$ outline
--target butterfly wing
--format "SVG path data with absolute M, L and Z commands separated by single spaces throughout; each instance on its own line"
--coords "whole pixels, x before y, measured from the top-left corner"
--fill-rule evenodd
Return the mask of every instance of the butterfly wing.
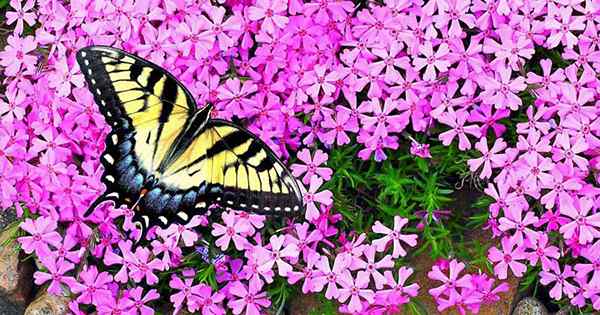
M 173 159 L 177 142 L 184 142 L 193 135 L 185 132 L 185 127 L 194 127 L 198 119 L 198 114 L 209 111 L 197 111 L 195 102 L 186 88 L 170 74 L 157 65 L 118 49 L 101 46 L 92 46 L 80 50 L 77 54 L 77 60 L 98 106 L 112 129 L 106 140 L 106 148 L 102 157 L 102 163 L 105 169 L 102 180 L 107 187 L 106 193 L 93 204 L 89 211 L 102 200 L 112 200 L 118 203 L 131 205 L 137 201 L 149 207 L 136 214 L 135 219 L 148 226 L 157 223 L 165 226 L 180 209 L 193 209 L 201 192 L 193 187 L 183 190 L 177 186 L 157 185 L 160 169 L 169 164 L 164 162 Z M 180 213 L 181 217 L 187 218 L 186 213 Z
M 158 66 L 121 50 L 100 45 L 81 49 L 77 55 L 78 62 L 97 103 L 106 119 L 112 127 L 102 159 L 105 170 L 103 181 L 108 187 L 102 199 L 111 199 L 121 204 L 140 203 L 133 220 L 141 222 L 143 230 L 153 225 L 167 226 L 174 222 L 186 223 L 194 214 L 204 213 L 209 205 L 215 202 L 224 207 L 261 213 L 296 213 L 302 210 L 301 194 L 296 182 L 288 171 L 266 144 L 247 131 L 229 122 L 218 120 L 209 120 L 210 106 L 197 111 L 195 103 L 189 92 L 173 76 Z
M 208 196 L 222 207 L 266 214 L 297 214 L 303 211 L 301 191 L 296 181 L 284 165 L 267 145 L 250 132 L 230 122 L 219 120 L 210 120 L 199 137 L 192 142 L 188 149 L 166 172 L 166 176 L 172 176 L 171 180 L 181 183 L 186 183 L 191 175 L 201 174 Z

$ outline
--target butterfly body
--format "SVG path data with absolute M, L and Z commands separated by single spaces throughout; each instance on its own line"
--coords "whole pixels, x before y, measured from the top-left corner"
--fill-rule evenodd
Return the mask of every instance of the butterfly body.
M 203 214 L 211 204 L 259 213 L 286 214 L 300 213 L 302 209 L 301 194 L 296 181 L 275 154 L 256 136 L 230 122 L 211 118 L 211 104 L 198 109 L 188 90 L 165 70 L 147 61 L 118 49 L 100 46 L 93 46 L 79 50 L 77 59 L 101 112 L 113 129 L 106 139 L 106 147 L 101 159 L 105 171 L 102 181 L 107 187 L 105 194 L 96 201 L 90 209 L 106 199 L 135 208 L 134 221 L 140 222 L 143 228 L 155 225 L 166 226 L 172 222 L 187 222 L 194 214 Z

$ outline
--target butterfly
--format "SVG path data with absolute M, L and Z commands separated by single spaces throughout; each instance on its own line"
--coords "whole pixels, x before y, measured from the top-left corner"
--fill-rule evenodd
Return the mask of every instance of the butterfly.
M 199 109 L 190 92 L 170 73 L 153 63 L 119 49 L 103 46 L 91 46 L 79 50 L 75 56 L 99 108 L 112 130 L 106 138 L 106 146 L 100 160 L 104 168 L 102 180 L 107 189 L 87 210 L 88 215 L 102 202 L 113 201 L 116 205 L 128 205 L 134 212 L 132 220 L 142 231 L 142 236 L 152 226 L 168 227 L 172 222 L 187 223 L 195 214 L 204 214 L 211 205 L 265 214 L 299 214 L 303 212 L 302 195 L 298 184 L 289 171 L 266 144 L 250 132 L 231 122 L 211 118 L 212 104 Z

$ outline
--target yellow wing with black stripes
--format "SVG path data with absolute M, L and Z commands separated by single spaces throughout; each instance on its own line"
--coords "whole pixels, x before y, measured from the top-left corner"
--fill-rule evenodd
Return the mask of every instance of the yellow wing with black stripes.
M 189 91 L 168 72 L 155 64 L 121 50 L 102 46 L 92 46 L 79 50 L 77 60 L 96 101 L 112 130 L 106 141 L 106 148 L 101 160 L 106 170 L 102 181 L 108 186 L 105 194 L 94 203 L 90 209 L 104 200 L 113 200 L 118 203 L 136 207 L 135 219 L 146 228 L 155 224 L 165 226 L 174 221 L 186 222 L 195 214 L 202 214 L 211 204 L 216 203 L 224 207 L 261 213 L 299 213 L 302 209 L 302 198 L 297 183 L 282 163 L 265 143 L 246 130 L 226 121 L 210 119 L 211 105 L 198 109 Z

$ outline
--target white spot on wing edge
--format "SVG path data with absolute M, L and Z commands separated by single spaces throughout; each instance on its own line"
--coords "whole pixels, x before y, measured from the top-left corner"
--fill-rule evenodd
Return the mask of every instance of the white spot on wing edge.
M 81 51 L 80 54 L 82 57 L 86 57 L 87 53 L 85 51 Z
M 177 216 L 182 219 L 182 220 L 187 221 L 189 220 L 189 216 L 185 212 L 181 211 L 177 213 Z

